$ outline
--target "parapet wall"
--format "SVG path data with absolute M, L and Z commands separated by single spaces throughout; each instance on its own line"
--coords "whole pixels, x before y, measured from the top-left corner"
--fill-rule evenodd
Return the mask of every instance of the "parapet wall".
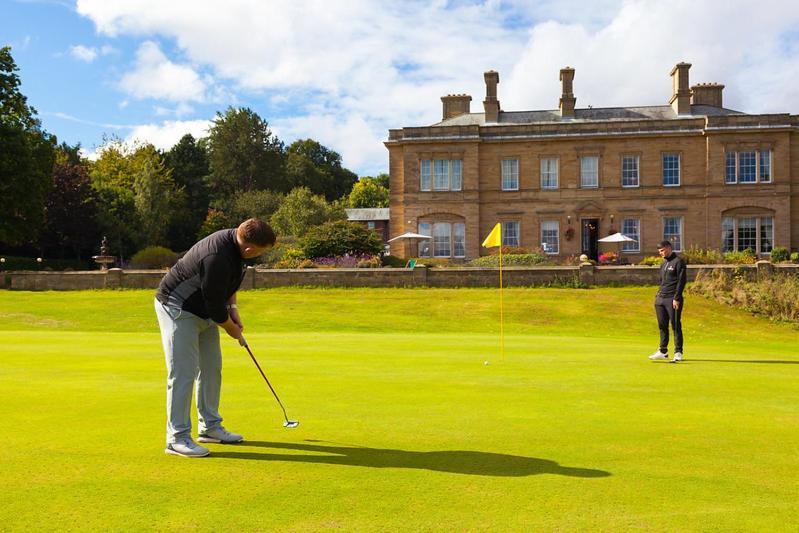
M 417 268 L 413 269 L 391 268 L 365 269 L 293 269 L 273 270 L 249 269 L 241 286 L 242 290 L 294 286 L 352 287 L 497 287 L 499 282 L 498 268 L 457 268 Z M 167 270 L 133 270 L 112 269 L 105 271 L 78 271 L 72 272 L 26 271 L 0 272 L 0 288 L 16 290 L 79 290 L 102 289 L 155 289 Z M 601 266 L 583 265 L 571 267 L 507 267 L 502 270 L 503 285 L 507 287 L 578 284 L 585 286 L 628 285 L 655 285 L 659 282 L 658 266 Z M 774 265 L 764 260 L 755 265 L 688 265 L 688 280 L 692 282 L 701 270 L 723 269 L 736 270 L 745 276 L 756 277 L 759 273 L 774 270 L 799 274 L 799 265 Z

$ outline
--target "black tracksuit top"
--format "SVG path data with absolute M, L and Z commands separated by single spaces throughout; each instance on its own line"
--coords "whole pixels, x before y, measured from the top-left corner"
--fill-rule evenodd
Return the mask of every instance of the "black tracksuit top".
M 660 287 L 657 296 L 663 298 L 670 298 L 679 301 L 683 301 L 683 290 L 686 284 L 687 278 L 687 270 L 685 260 L 673 252 L 670 256 L 666 257 L 660 268 Z
M 225 229 L 214 233 L 196 243 L 170 270 L 160 282 L 155 298 L 163 304 L 185 310 L 203 319 L 211 319 L 220 324 L 225 322 L 229 317 L 226 306 L 228 300 L 238 289 L 244 277 L 247 265 L 241 256 L 235 237 L 236 229 Z

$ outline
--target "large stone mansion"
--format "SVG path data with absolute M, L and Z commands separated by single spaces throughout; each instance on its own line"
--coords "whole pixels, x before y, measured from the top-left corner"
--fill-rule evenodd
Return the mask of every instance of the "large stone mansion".
M 673 90 L 669 105 L 609 108 L 577 108 L 573 90 L 574 68 L 560 70 L 562 89 L 558 110 L 502 111 L 498 97 L 499 73 L 485 72 L 486 95 L 481 113 L 470 113 L 471 95 L 459 94 L 443 96 L 443 120 L 430 126 L 391 129 L 386 144 L 389 152 L 391 237 L 410 231 L 432 236 L 432 240 L 392 245 L 392 254 L 470 259 L 489 252 L 479 245 L 497 222 L 502 223 L 504 245 L 544 249 L 548 254 L 564 256 L 586 253 L 595 258 L 603 249 L 596 240 L 618 230 L 636 240 L 623 245 L 622 252 L 631 262 L 656 253 L 657 242 L 669 238 L 679 252 L 690 246 L 728 250 L 751 249 L 765 256 L 776 246 L 799 249 L 799 116 L 788 114 L 748 114 L 723 107 L 723 84 L 689 84 L 689 63 L 678 63 L 671 72 Z

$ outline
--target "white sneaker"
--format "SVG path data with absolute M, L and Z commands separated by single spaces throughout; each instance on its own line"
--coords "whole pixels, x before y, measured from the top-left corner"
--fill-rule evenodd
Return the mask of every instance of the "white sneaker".
M 197 439 L 199 442 L 208 443 L 226 444 L 239 443 L 244 440 L 243 436 L 227 431 L 224 427 L 220 426 L 210 430 L 206 430 L 199 434 Z
M 211 453 L 208 449 L 197 444 L 192 439 L 185 439 L 172 443 L 168 443 L 164 453 L 184 457 L 203 457 L 207 456 Z
M 675 363 L 683 360 L 683 356 L 682 352 L 675 352 L 672 362 Z
M 654 361 L 655 360 L 667 360 L 668 358 L 668 353 L 664 353 L 659 350 L 649 356 L 649 359 Z

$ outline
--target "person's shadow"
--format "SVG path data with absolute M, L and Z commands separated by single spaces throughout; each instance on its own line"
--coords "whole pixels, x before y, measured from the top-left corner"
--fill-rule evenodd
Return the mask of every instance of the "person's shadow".
M 601 470 L 561 466 L 556 461 L 522 456 L 485 452 L 460 450 L 423 452 L 350 446 L 333 446 L 314 444 L 253 441 L 245 441 L 240 446 L 245 446 L 283 450 L 291 450 L 311 453 L 265 453 L 249 451 L 229 451 L 229 447 L 220 452 L 214 451 L 210 457 L 237 459 L 297 462 L 365 467 L 372 468 L 403 468 L 420 469 L 469 475 L 520 477 L 539 474 L 549 474 L 588 478 L 608 477 L 611 473 Z

